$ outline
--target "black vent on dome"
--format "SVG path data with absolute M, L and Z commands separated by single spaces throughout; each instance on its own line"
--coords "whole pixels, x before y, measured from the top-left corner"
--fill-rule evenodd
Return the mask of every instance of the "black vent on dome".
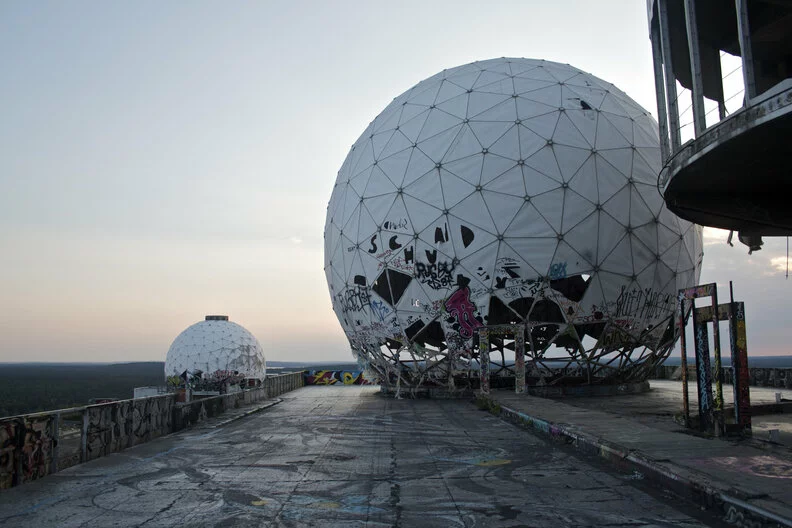
M 497 297 L 493 295 L 490 299 L 490 304 L 487 322 L 488 325 L 510 324 L 516 324 L 521 322 L 520 317 L 510 309 Z
M 575 275 L 573 276 L 551 281 L 550 284 L 551 288 L 563 294 L 568 299 L 575 302 L 580 302 L 591 282 L 590 277 L 589 280 L 584 279 L 582 275 Z
M 205 318 L 206 321 L 228 321 L 229 319 L 230 318 L 226 315 L 206 315 Z
M 387 269 L 377 277 L 371 289 L 392 306 L 394 306 L 398 303 L 413 277 L 391 269 Z

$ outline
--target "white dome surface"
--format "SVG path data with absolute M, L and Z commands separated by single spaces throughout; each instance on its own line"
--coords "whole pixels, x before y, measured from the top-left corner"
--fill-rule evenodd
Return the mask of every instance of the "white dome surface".
M 248 378 L 264 379 L 266 375 L 266 363 L 262 348 L 255 336 L 243 327 L 227 320 L 212 319 L 199 322 L 190 326 L 177 336 L 167 353 L 165 364 L 165 376 L 181 375 L 185 370 L 191 373 L 198 370 L 209 376 L 217 371 L 236 371 Z
M 697 284 L 702 256 L 701 228 L 679 218 L 667 210 L 655 185 L 661 164 L 656 121 L 617 87 L 571 66 L 542 60 L 500 57 L 441 71 L 398 96 L 373 120 L 352 147 L 339 172 L 327 210 L 325 229 L 325 270 L 334 309 L 356 356 L 387 384 L 398 377 L 403 385 L 438 384 L 469 369 L 478 355 L 473 338 L 478 326 L 498 324 L 527 324 L 526 345 L 534 367 L 556 368 L 545 361 L 558 358 L 565 366 L 562 375 L 604 379 L 626 378 L 633 365 L 643 364 L 642 373 L 667 357 L 678 335 L 672 320 L 677 289 Z M 552 322 L 552 327 L 536 330 L 536 321 Z

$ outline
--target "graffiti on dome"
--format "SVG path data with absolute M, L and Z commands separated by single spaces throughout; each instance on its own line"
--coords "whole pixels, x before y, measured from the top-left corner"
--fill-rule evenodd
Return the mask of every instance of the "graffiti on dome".
M 391 231 L 403 231 L 408 229 L 408 220 L 405 218 L 400 218 L 396 219 L 390 219 L 385 221 L 382 226 L 383 229 Z
M 347 287 L 336 295 L 336 299 L 341 309 L 342 313 L 354 312 L 361 311 L 371 303 L 371 296 L 366 286 L 358 284 L 353 286 Z
M 501 294 L 504 298 L 514 299 L 526 297 L 534 297 L 541 291 L 541 282 L 535 279 L 527 278 L 523 277 L 524 272 L 518 260 L 510 257 L 501 257 L 496 260 L 494 272 L 495 274 L 494 289 L 503 290 Z M 529 273 L 534 273 L 530 269 Z
M 434 300 L 429 303 L 423 304 L 422 306 L 425 313 L 431 317 L 433 317 L 440 313 L 443 308 L 444 300 Z
M 549 278 L 552 280 L 557 280 L 562 279 L 567 277 L 567 262 L 562 262 L 558 263 L 555 263 L 550 266 L 549 273 Z
M 430 251 L 425 249 L 426 262 L 416 262 L 415 267 L 415 277 L 422 283 L 433 289 L 438 289 L 451 287 L 455 284 L 454 271 L 456 267 L 455 262 L 443 261 L 438 260 L 437 250 Z
M 450 241 L 449 231 L 447 222 L 440 226 L 435 226 L 433 240 L 434 244 L 439 244 L 446 243 Z M 475 232 L 469 227 L 464 225 L 460 225 L 460 236 L 464 248 L 468 248 L 475 239 Z
M 436 226 L 434 233 L 434 242 L 435 244 L 448 242 L 449 238 L 447 224 L 444 224 L 443 227 Z
M 470 290 L 466 285 L 455 291 L 445 302 L 445 307 L 450 317 L 454 321 L 449 321 L 460 336 L 467 338 L 472 337 L 475 329 L 482 326 L 482 321 L 475 314 L 476 306 L 470 301 Z
M 415 270 L 415 266 L 406 259 L 400 256 L 396 257 L 387 263 L 387 267 L 397 270 L 405 271 L 411 273 Z M 383 268 L 386 265 L 383 263 L 378 264 L 378 270 Z
M 372 300 L 370 303 L 372 312 L 380 321 L 384 321 L 385 317 L 386 317 L 390 314 L 391 310 L 384 301 L 378 300 Z
M 406 246 L 402 254 L 398 255 L 387 262 L 380 261 L 377 266 L 378 271 L 382 269 L 386 266 L 393 269 L 409 272 L 411 275 L 415 268 L 415 251 L 414 246 Z
M 627 285 L 622 285 L 620 293 L 616 301 L 614 317 L 629 317 L 643 319 L 651 319 L 668 316 L 673 310 L 674 297 L 671 293 L 660 291 L 656 291 L 650 288 L 643 289 L 637 288 L 630 289 Z
M 512 281 L 519 280 L 521 279 L 520 268 L 521 267 L 518 260 L 510 257 L 502 257 L 497 259 L 495 265 L 495 280 L 496 288 L 504 288 Z
M 533 270 L 523 270 L 521 264 L 517 259 L 510 257 L 501 257 L 496 260 L 494 271 L 495 276 L 494 289 L 503 290 L 501 294 L 504 298 L 513 299 L 528 297 L 536 297 L 541 291 L 542 282 L 534 278 L 527 278 L 523 275 L 527 272 L 532 275 L 534 274 Z
M 402 248 L 409 239 L 403 235 L 388 233 L 377 233 L 370 237 L 367 243 L 368 247 L 366 251 L 378 259 L 386 259 Z

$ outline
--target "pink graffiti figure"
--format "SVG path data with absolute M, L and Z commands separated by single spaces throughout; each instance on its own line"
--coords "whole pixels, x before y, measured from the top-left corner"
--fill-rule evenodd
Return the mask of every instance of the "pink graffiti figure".
M 475 305 L 470 301 L 469 297 L 470 291 L 468 287 L 458 289 L 445 301 L 445 306 L 451 316 L 457 320 L 460 326 L 459 334 L 463 337 L 468 338 L 472 337 L 474 330 L 482 325 L 474 316 Z

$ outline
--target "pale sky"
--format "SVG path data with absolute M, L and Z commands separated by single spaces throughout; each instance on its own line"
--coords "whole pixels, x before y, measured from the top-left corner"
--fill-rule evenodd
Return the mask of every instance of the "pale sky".
M 443 69 L 498 56 L 542 58 L 571 64 L 617 85 L 656 116 L 645 2 L 635 0 L 474 2 L 452 1 L 221 2 L 101 1 L 39 2 L 11 1 L 0 3 L 0 361 L 127 361 L 162 360 L 177 333 L 211 313 L 225 314 L 257 335 L 269 360 L 350 360 L 348 345 L 332 310 L 322 267 L 324 213 L 337 172 L 350 147 L 371 120 L 398 94 Z M 708 232 L 702 282 L 734 280 L 737 298 L 746 301 L 749 355 L 787 354 L 788 283 L 785 279 L 785 239 L 770 239 L 763 250 L 749 257 L 745 246 L 726 247 L 723 233 Z

